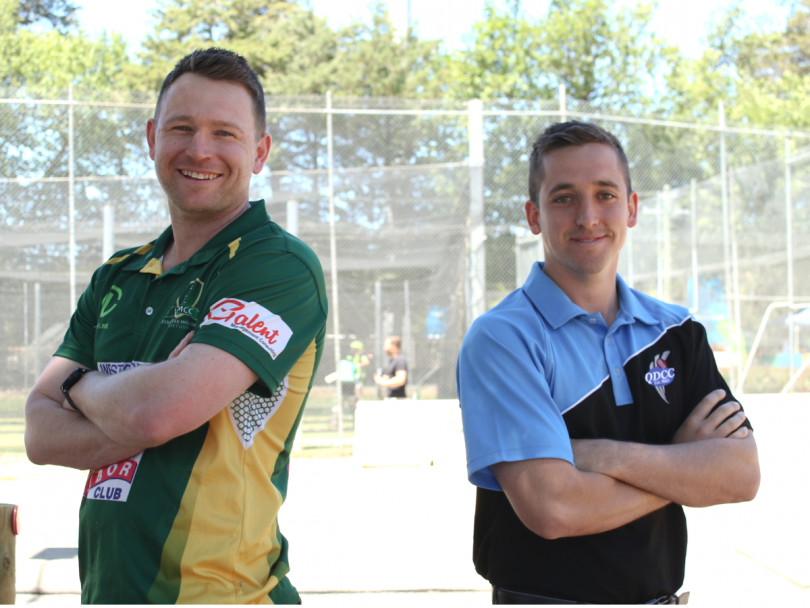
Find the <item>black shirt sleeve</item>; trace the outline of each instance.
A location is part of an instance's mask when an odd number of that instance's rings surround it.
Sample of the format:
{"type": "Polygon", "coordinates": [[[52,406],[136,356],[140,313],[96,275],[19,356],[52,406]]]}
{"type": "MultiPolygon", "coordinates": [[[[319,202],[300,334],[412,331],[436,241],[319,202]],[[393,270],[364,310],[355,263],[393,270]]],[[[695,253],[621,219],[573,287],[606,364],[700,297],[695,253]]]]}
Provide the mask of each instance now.
{"type": "MultiPolygon", "coordinates": [[[[705,328],[699,322],[692,320],[693,331],[694,355],[686,388],[685,416],[689,415],[704,397],[714,390],[723,389],[726,393],[725,397],[717,404],[713,410],[730,401],[738,401],[734,396],[724,378],[718,369],[714,355],[709,345],[705,328]]],[[[747,416],[744,425],[753,430],[747,416]]]]}

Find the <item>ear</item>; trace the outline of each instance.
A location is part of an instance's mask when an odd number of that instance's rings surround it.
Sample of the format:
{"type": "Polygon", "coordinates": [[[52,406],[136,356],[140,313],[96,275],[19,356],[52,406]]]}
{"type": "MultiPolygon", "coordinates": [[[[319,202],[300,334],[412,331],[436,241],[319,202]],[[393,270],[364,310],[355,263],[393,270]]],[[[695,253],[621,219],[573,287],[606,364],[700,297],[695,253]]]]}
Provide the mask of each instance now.
{"type": "Polygon", "coordinates": [[[528,200],[525,204],[525,212],[528,225],[531,231],[535,235],[541,234],[540,216],[539,206],[535,202],[528,200]]]}
{"type": "Polygon", "coordinates": [[[147,122],[146,129],[147,140],[149,149],[149,155],[154,162],[155,158],[155,150],[156,132],[157,126],[156,122],[154,118],[150,118],[147,122]]]}
{"type": "Polygon", "coordinates": [[[628,227],[632,228],[637,224],[638,218],[638,212],[639,200],[638,193],[634,191],[630,193],[628,204],[628,208],[629,214],[627,224],[628,227]]]}
{"type": "Polygon", "coordinates": [[[261,136],[257,145],[255,161],[254,160],[253,174],[259,174],[263,169],[269,154],[272,142],[271,136],[267,133],[266,133],[261,136]]]}

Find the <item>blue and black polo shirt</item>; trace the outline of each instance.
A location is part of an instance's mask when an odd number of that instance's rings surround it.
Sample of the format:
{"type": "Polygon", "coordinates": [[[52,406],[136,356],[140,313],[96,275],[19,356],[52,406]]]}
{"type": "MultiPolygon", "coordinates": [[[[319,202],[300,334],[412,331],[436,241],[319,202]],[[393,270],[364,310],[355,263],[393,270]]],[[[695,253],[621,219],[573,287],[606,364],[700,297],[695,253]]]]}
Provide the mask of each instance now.
{"type": "Polygon", "coordinates": [[[489,467],[494,463],[552,457],[574,463],[570,440],[601,438],[649,444],[666,444],[700,400],[717,387],[727,391],[724,401],[735,400],[718,370],[703,327],[683,307],[667,304],[631,289],[617,276],[620,310],[610,328],[599,313],[589,314],[578,306],[543,272],[543,263],[536,263],[526,283],[474,322],[461,347],[457,368],[457,386],[463,417],[469,480],[478,487],[474,532],[474,561],[477,571],[497,587],[590,603],[639,604],[677,591],[683,583],[687,538],[685,517],[681,505],[671,504],[621,527],[600,534],[547,540],[531,532],[518,518],[489,467]]]}

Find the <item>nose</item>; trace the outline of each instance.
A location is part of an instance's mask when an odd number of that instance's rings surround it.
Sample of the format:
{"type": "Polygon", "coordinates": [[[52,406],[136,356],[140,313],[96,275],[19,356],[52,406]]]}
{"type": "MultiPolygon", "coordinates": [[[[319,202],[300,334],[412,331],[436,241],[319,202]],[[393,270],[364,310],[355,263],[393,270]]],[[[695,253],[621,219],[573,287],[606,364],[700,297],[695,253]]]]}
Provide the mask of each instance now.
{"type": "Polygon", "coordinates": [[[578,225],[586,229],[591,228],[599,223],[598,208],[598,203],[589,196],[587,196],[582,198],[578,208],[577,221],[578,225]]]}
{"type": "Polygon", "coordinates": [[[186,152],[189,157],[196,161],[203,160],[211,157],[212,155],[210,138],[207,135],[203,130],[198,130],[193,134],[186,152]]]}

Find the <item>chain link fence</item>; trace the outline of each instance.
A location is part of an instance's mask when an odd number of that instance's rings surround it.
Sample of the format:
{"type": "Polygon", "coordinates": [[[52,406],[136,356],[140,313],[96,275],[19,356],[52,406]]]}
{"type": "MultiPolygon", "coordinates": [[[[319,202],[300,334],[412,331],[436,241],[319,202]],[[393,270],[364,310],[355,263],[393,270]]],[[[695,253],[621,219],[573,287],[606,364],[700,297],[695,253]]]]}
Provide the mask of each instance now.
{"type": "MultiPolygon", "coordinates": [[[[470,321],[522,283],[534,261],[542,258],[542,242],[524,227],[523,205],[527,197],[527,163],[532,141],[548,124],[572,117],[597,122],[621,138],[629,156],[634,187],[641,195],[640,223],[630,234],[620,260],[620,272],[635,289],[688,307],[707,327],[720,365],[732,383],[748,392],[780,391],[801,368],[810,349],[810,329],[794,316],[810,298],[810,285],[802,279],[810,268],[810,205],[810,134],[678,123],[602,114],[587,105],[544,102],[417,101],[400,99],[353,99],[312,96],[267,98],[268,128],[274,141],[267,169],[253,179],[251,197],[265,199],[271,217],[310,245],[322,261],[330,297],[327,345],[306,412],[299,448],[325,454],[352,443],[351,409],[335,407],[341,393],[326,381],[357,339],[371,360],[361,398],[378,399],[370,374],[388,361],[381,344],[386,335],[400,335],[409,365],[409,391],[421,398],[454,398],[456,354],[470,321]]],[[[153,114],[154,97],[82,91],[55,92],[49,99],[27,100],[24,90],[0,91],[0,307],[0,450],[22,450],[22,408],[26,394],[61,340],[75,302],[96,267],[116,250],[151,242],[169,223],[165,197],[156,179],[145,142],[145,122],[153,114]]],[[[799,376],[792,390],[810,390],[810,381],[799,376]]]]}

